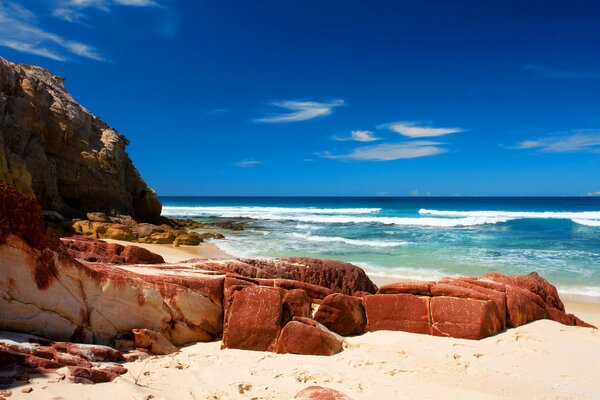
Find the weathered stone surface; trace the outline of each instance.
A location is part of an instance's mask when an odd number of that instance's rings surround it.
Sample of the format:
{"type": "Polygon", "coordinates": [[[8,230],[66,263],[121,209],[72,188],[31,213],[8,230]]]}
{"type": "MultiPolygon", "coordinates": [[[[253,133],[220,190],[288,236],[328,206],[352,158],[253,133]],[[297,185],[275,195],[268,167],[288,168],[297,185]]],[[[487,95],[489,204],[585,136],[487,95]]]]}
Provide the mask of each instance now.
{"type": "Polygon", "coordinates": [[[379,294],[399,294],[403,293],[428,296],[431,295],[431,288],[434,282],[397,282],[395,283],[387,284],[380,287],[377,292],[379,294]]]}
{"type": "Polygon", "coordinates": [[[187,265],[175,270],[167,267],[154,269],[149,266],[120,267],[97,263],[82,264],[70,257],[56,238],[49,234],[44,226],[41,209],[36,202],[16,193],[6,183],[0,182],[0,329],[27,332],[58,340],[73,340],[91,343],[108,343],[136,328],[152,329],[160,332],[176,344],[212,340],[222,332],[222,290],[224,277],[187,265]]]}
{"type": "Polygon", "coordinates": [[[311,317],[311,300],[305,291],[301,289],[291,289],[286,292],[283,299],[283,320],[288,321],[295,317],[311,317]]]}
{"type": "Polygon", "coordinates": [[[322,386],[310,386],[297,393],[294,399],[301,400],[352,400],[351,398],[340,392],[333,389],[321,387],[322,386]]]}
{"type": "Polygon", "coordinates": [[[487,274],[483,276],[483,279],[488,279],[508,285],[518,286],[531,292],[539,296],[549,307],[556,308],[561,311],[565,311],[564,305],[560,299],[557,289],[547,281],[540,276],[537,272],[532,272],[526,275],[514,275],[510,276],[499,274],[487,274]]]}
{"type": "Polygon", "coordinates": [[[64,80],[39,67],[12,63],[0,57],[0,161],[0,178],[25,195],[37,198],[46,210],[54,210],[67,217],[82,217],[87,211],[112,210],[151,222],[160,220],[161,205],[156,194],[143,180],[125,150],[128,140],[77,103],[65,89],[64,80]]]}
{"type": "Polygon", "coordinates": [[[375,295],[367,296],[363,299],[367,320],[367,331],[387,330],[404,331],[425,334],[430,334],[429,305],[430,301],[430,297],[421,297],[409,294],[379,294],[375,295]]]}
{"type": "Polygon", "coordinates": [[[482,300],[441,296],[442,297],[432,297],[430,301],[431,319],[431,334],[438,336],[445,336],[457,338],[472,339],[480,339],[497,334],[504,329],[499,310],[494,302],[490,300],[482,300]]]}
{"type": "Polygon", "coordinates": [[[155,264],[164,263],[163,257],[138,246],[124,246],[113,243],[109,243],[99,240],[81,236],[74,236],[61,239],[66,249],[68,254],[77,259],[90,262],[95,262],[117,264],[155,264]]]}
{"type": "Polygon", "coordinates": [[[156,331],[147,329],[133,329],[134,343],[135,347],[148,348],[153,354],[162,355],[172,354],[180,350],[171,343],[171,342],[160,333],[156,331]]]}
{"type": "Polygon", "coordinates": [[[229,348],[264,351],[275,351],[281,329],[283,313],[283,307],[282,303],[285,295],[285,290],[273,287],[257,286],[249,286],[235,292],[232,297],[231,304],[229,308],[223,335],[223,348],[229,348]]]}
{"type": "Polygon", "coordinates": [[[294,317],[293,320],[287,323],[282,330],[277,342],[276,353],[283,353],[328,356],[339,353],[343,348],[343,339],[339,336],[330,331],[325,327],[314,320],[310,318],[300,317],[294,317]]]}
{"type": "Polygon", "coordinates": [[[314,319],[332,331],[340,335],[345,336],[359,335],[365,333],[367,321],[362,299],[357,297],[336,293],[325,297],[314,315],[314,319]]]}
{"type": "Polygon", "coordinates": [[[59,368],[68,367],[68,377],[72,382],[93,383],[108,382],[125,373],[127,369],[115,363],[124,361],[123,355],[116,350],[103,346],[56,342],[30,335],[5,332],[0,332],[0,371],[6,384],[30,374],[60,374],[59,368]]]}
{"type": "MultiPolygon", "coordinates": [[[[225,263],[210,265],[215,270],[235,273],[251,278],[280,279],[290,281],[302,282],[336,292],[351,294],[357,291],[363,291],[375,294],[377,288],[362,269],[354,265],[338,261],[298,257],[289,258],[263,259],[240,259],[238,263],[225,263]]],[[[310,297],[316,298],[319,296],[309,294],[310,297]]],[[[286,283],[282,281],[282,286],[286,283]]]]}

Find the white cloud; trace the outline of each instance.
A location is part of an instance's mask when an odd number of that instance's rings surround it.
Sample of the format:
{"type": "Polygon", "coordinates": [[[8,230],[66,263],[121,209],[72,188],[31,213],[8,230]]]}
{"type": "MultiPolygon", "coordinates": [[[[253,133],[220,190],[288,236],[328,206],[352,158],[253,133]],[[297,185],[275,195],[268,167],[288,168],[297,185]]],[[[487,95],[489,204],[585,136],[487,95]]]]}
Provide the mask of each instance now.
{"type": "Polygon", "coordinates": [[[415,138],[436,137],[454,133],[464,132],[464,129],[460,128],[438,128],[426,126],[420,126],[413,122],[393,122],[378,126],[378,129],[386,128],[410,138],[415,138]]]}
{"type": "Polygon", "coordinates": [[[85,15],[84,10],[92,8],[106,12],[110,12],[113,6],[147,7],[161,7],[160,4],[153,0],[58,0],[55,7],[52,11],[52,15],[70,22],[75,22],[81,20],[85,15]]]}
{"type": "Polygon", "coordinates": [[[566,152],[582,152],[586,151],[591,152],[596,152],[600,151],[600,132],[580,132],[567,135],[562,135],[532,140],[524,140],[512,149],[538,149],[545,152],[551,152],[555,153],[566,152]]]}
{"type": "Polygon", "coordinates": [[[242,167],[242,168],[255,166],[261,164],[262,164],[262,162],[257,160],[253,160],[249,159],[250,160],[243,160],[236,163],[234,165],[238,167],[242,167]]]}
{"type": "Polygon", "coordinates": [[[401,159],[407,159],[431,156],[439,154],[445,153],[446,149],[438,146],[444,143],[425,141],[416,141],[394,144],[383,144],[371,146],[358,147],[348,154],[332,154],[328,152],[319,154],[320,157],[341,160],[378,161],[387,161],[401,159]]]}
{"type": "Polygon", "coordinates": [[[339,99],[326,103],[307,101],[284,101],[271,103],[271,105],[289,110],[287,113],[277,114],[271,115],[256,119],[255,122],[272,123],[297,122],[330,115],[335,107],[343,106],[345,104],[343,100],[339,99]]]}
{"type": "Polygon", "coordinates": [[[332,139],[338,141],[350,141],[365,142],[369,142],[376,141],[381,139],[373,136],[373,132],[365,130],[354,130],[349,137],[343,136],[338,136],[336,135],[332,136],[332,139]]]}
{"type": "Polygon", "coordinates": [[[600,191],[597,191],[593,192],[589,192],[588,191],[587,196],[600,196],[600,191]]]}
{"type": "Polygon", "coordinates": [[[34,14],[22,6],[11,2],[5,2],[0,0],[0,46],[8,47],[18,51],[36,55],[59,61],[64,61],[73,55],[95,60],[99,61],[103,61],[104,57],[97,52],[92,46],[76,41],[67,39],[57,34],[45,30],[39,27],[37,19],[34,14]]]}

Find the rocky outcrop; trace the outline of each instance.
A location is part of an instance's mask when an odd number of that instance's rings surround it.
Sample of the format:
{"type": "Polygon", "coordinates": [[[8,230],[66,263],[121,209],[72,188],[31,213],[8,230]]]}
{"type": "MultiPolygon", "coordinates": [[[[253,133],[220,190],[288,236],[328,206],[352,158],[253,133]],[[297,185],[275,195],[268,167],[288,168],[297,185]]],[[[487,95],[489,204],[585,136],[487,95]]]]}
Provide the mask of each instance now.
{"type": "Polygon", "coordinates": [[[66,90],[63,79],[42,68],[23,64],[14,64],[0,57],[0,178],[25,195],[36,198],[46,210],[53,210],[69,217],[80,217],[89,211],[113,210],[150,222],[159,222],[161,205],[156,194],[143,180],[125,150],[128,140],[76,102],[66,90]]]}
{"type": "Polygon", "coordinates": [[[56,375],[58,380],[67,378],[74,383],[97,383],[108,382],[125,373],[127,369],[115,363],[126,361],[119,351],[109,347],[61,342],[56,342],[30,335],[0,332],[0,372],[3,384],[10,384],[14,381],[27,381],[32,374],[51,374],[56,375]]]}
{"type": "MultiPolygon", "coordinates": [[[[35,201],[15,192],[8,184],[0,181],[0,329],[25,332],[55,340],[143,347],[153,352],[166,353],[176,351],[175,345],[212,340],[223,336],[222,347],[296,354],[331,355],[342,350],[342,340],[335,332],[345,335],[359,334],[364,331],[395,330],[468,339],[481,339],[537,319],[549,318],[567,325],[590,326],[573,315],[566,314],[555,288],[535,273],[525,276],[486,275],[480,278],[453,278],[435,282],[397,283],[381,287],[378,291],[361,269],[350,264],[309,258],[208,260],[191,260],[179,263],[117,265],[104,262],[79,262],[69,255],[64,245],[45,227],[41,208],[35,201]],[[315,317],[311,319],[311,310],[315,308],[315,317]]],[[[94,381],[96,372],[78,369],[73,372],[79,378],[94,381]]]]}
{"type": "Polygon", "coordinates": [[[108,243],[103,241],[80,236],[74,236],[67,238],[62,238],[61,240],[68,254],[77,259],[90,262],[96,262],[114,264],[157,264],[165,262],[163,257],[148,250],[137,246],[124,246],[114,243],[108,243]]]}
{"type": "Polygon", "coordinates": [[[321,387],[322,386],[310,386],[301,391],[297,393],[294,399],[299,400],[351,400],[351,398],[340,392],[333,389],[321,387]]]}
{"type": "Polygon", "coordinates": [[[327,288],[334,292],[348,294],[360,291],[375,293],[378,289],[362,269],[352,264],[339,261],[302,257],[287,257],[289,258],[266,259],[240,259],[240,264],[222,264],[215,267],[223,271],[239,274],[251,278],[276,278],[304,282],[309,284],[327,288]]]}
{"type": "Polygon", "coordinates": [[[44,228],[41,209],[36,202],[14,192],[6,183],[0,182],[0,329],[26,332],[53,339],[107,344],[120,337],[129,335],[132,329],[141,328],[156,330],[176,344],[213,340],[222,333],[222,292],[224,276],[190,267],[183,273],[166,268],[156,271],[139,267],[134,270],[98,263],[79,263],[69,256],[59,241],[44,228]]]}

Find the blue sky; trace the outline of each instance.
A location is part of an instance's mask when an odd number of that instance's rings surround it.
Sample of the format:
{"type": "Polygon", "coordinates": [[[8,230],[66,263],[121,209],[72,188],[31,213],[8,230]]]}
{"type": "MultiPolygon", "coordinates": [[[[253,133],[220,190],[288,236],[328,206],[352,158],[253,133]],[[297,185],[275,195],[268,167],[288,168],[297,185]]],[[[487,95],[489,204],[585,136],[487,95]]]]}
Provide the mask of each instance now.
{"type": "Polygon", "coordinates": [[[66,86],[78,101],[132,140],[128,151],[145,179],[162,195],[586,195],[600,192],[600,4],[596,1],[325,1],[42,0],[0,1],[0,55],[12,61],[41,65],[66,78],[66,86]]]}

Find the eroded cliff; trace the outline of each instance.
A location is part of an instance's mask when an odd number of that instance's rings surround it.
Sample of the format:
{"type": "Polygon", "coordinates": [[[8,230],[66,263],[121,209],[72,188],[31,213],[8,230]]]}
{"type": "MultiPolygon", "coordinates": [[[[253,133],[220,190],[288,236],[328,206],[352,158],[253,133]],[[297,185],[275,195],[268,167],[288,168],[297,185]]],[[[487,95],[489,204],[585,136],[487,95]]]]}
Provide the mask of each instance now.
{"type": "Polygon", "coordinates": [[[12,63],[0,57],[0,179],[9,183],[23,194],[37,199],[46,210],[53,210],[69,217],[80,217],[91,211],[112,211],[133,216],[138,219],[150,222],[159,221],[161,205],[156,194],[143,180],[125,150],[129,142],[126,138],[76,102],[66,90],[63,79],[40,67],[12,63]]]}

